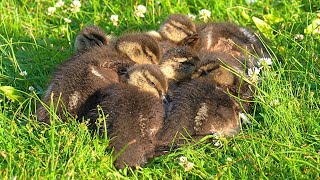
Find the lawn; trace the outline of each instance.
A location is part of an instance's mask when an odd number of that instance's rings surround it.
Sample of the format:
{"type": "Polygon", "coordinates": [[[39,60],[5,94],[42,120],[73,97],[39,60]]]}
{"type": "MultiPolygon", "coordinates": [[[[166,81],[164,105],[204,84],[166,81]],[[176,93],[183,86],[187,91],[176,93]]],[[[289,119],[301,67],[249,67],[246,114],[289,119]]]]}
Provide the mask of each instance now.
{"type": "Polygon", "coordinates": [[[316,0],[264,0],[231,0],[227,1],[183,0],[135,1],[131,0],[121,1],[95,0],[81,1],[81,8],[71,0],[66,0],[63,6],[55,0],[8,0],[0,2],[0,119],[0,179],[163,179],[316,179],[320,179],[320,64],[319,60],[320,46],[320,2],[316,0]],[[165,18],[172,13],[192,14],[196,16],[195,22],[201,23],[204,19],[198,12],[205,8],[211,12],[210,21],[229,21],[261,32],[270,40],[269,45],[273,58],[271,67],[261,72],[254,103],[253,111],[249,116],[252,123],[243,128],[240,134],[233,138],[221,139],[222,147],[216,148],[213,142],[202,141],[188,144],[166,155],[155,158],[143,168],[135,170],[128,169],[116,170],[112,164],[112,150],[108,149],[108,137],[92,136],[85,123],[79,123],[71,119],[69,124],[60,122],[57,117],[53,117],[56,121],[49,126],[37,122],[35,114],[36,106],[47,87],[51,76],[57,66],[73,54],[73,42],[80,29],[89,24],[97,25],[104,29],[108,34],[116,36],[127,32],[157,30],[165,18]],[[139,5],[143,5],[147,8],[143,18],[135,16],[135,8],[139,5]],[[186,168],[178,163],[182,156],[195,165],[191,168],[186,168]],[[118,22],[115,17],[111,15],[118,15],[118,22]]]}

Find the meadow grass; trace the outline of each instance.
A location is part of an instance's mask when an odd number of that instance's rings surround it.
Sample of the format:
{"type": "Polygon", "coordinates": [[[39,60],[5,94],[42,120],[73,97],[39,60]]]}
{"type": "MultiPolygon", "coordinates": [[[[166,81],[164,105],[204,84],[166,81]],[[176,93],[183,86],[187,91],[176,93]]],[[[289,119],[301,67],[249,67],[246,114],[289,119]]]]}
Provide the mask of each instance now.
{"type": "Polygon", "coordinates": [[[120,3],[115,1],[99,0],[82,1],[80,12],[70,13],[71,0],[65,1],[65,5],[57,9],[50,17],[47,13],[48,8],[54,6],[57,1],[17,0],[0,1],[0,118],[0,179],[7,179],[147,179],[293,179],[320,179],[320,74],[319,51],[320,33],[312,26],[310,31],[306,29],[315,19],[320,18],[319,2],[315,0],[256,1],[250,4],[244,1],[233,0],[225,1],[184,0],[142,1],[127,0],[120,3]],[[79,123],[70,119],[70,123],[61,123],[58,117],[52,116],[53,123],[49,126],[38,123],[35,116],[36,105],[46,89],[51,76],[58,65],[72,55],[74,38],[81,28],[89,24],[99,25],[110,35],[119,35],[127,32],[157,30],[165,18],[171,13],[193,14],[197,15],[197,22],[202,22],[198,15],[201,9],[211,10],[211,21],[229,21],[261,31],[270,41],[271,54],[275,54],[271,68],[265,68],[260,77],[253,110],[250,116],[252,123],[243,128],[240,134],[233,138],[221,139],[222,147],[216,148],[213,142],[202,141],[188,144],[166,155],[155,158],[143,168],[134,171],[130,169],[116,170],[112,164],[111,150],[107,147],[110,140],[106,137],[92,136],[85,123],[79,123]],[[134,9],[139,3],[148,7],[144,18],[134,17],[134,9]],[[179,163],[179,159],[183,155],[195,166],[187,172],[179,163]],[[112,14],[119,14],[119,25],[114,27],[109,19],[112,14]],[[264,23],[255,23],[253,17],[261,19],[264,23]],[[301,33],[305,38],[294,38],[301,33]],[[69,18],[71,23],[65,22],[64,18],[69,18]]]}

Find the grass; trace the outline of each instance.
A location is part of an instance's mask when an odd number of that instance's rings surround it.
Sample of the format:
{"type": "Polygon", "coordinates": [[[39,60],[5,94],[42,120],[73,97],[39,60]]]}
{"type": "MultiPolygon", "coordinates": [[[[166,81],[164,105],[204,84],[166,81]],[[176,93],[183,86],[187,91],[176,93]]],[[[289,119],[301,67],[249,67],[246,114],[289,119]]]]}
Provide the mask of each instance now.
{"type": "Polygon", "coordinates": [[[0,1],[0,120],[0,179],[77,179],[81,178],[92,179],[241,179],[320,179],[320,65],[319,61],[320,37],[313,28],[309,34],[305,29],[319,16],[319,3],[315,0],[258,1],[252,4],[237,0],[219,1],[190,0],[136,1],[128,0],[121,3],[103,0],[82,1],[80,12],[72,13],[68,9],[72,1],[66,1],[63,8],[58,8],[52,16],[47,15],[48,7],[55,5],[56,1],[25,0],[17,1],[0,1]],[[114,36],[127,32],[157,29],[162,21],[171,13],[191,13],[197,15],[200,9],[208,9],[212,12],[211,19],[215,21],[231,21],[263,32],[271,41],[270,47],[278,58],[273,58],[273,66],[262,73],[255,101],[254,111],[251,117],[252,124],[244,128],[238,136],[228,139],[222,139],[223,147],[215,148],[212,142],[191,143],[169,154],[154,159],[144,168],[134,171],[127,169],[117,171],[112,164],[111,150],[107,148],[109,140],[103,137],[91,136],[85,124],[72,121],[63,124],[54,116],[55,122],[50,127],[37,123],[35,115],[36,104],[46,89],[51,75],[59,64],[72,55],[74,38],[81,28],[88,24],[98,25],[114,36]],[[144,18],[135,18],[134,7],[141,3],[148,8],[144,18]],[[194,163],[194,168],[187,172],[179,163],[180,156],[186,156],[189,161],[194,163]],[[119,26],[115,28],[109,18],[113,14],[119,14],[119,26]],[[300,40],[293,38],[298,34],[304,34],[304,39],[300,40]],[[255,22],[252,17],[260,18],[264,22],[255,22]],[[63,18],[69,18],[72,22],[67,24],[63,18]],[[26,77],[19,74],[23,71],[27,71],[26,77]],[[29,91],[31,85],[35,91],[29,91]]]}

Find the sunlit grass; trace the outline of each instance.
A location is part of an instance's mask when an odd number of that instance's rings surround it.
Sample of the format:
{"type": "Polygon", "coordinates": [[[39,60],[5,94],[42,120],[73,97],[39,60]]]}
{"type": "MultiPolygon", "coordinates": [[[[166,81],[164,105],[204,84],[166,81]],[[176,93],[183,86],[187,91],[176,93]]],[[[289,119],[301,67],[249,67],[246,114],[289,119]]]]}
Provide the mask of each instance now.
{"type": "Polygon", "coordinates": [[[125,1],[121,2],[101,0],[81,1],[80,12],[71,12],[70,1],[66,1],[63,7],[56,8],[52,15],[48,16],[48,8],[54,6],[57,1],[19,1],[9,0],[0,2],[0,135],[0,179],[60,178],[113,179],[117,178],[142,179],[213,179],[217,178],[232,179],[320,179],[320,97],[319,84],[320,78],[319,47],[320,35],[313,28],[311,34],[304,30],[319,16],[318,1],[260,1],[250,4],[245,1],[183,1],[179,0],[147,1],[125,1]],[[190,143],[167,155],[155,158],[143,168],[134,171],[130,169],[116,170],[112,164],[112,150],[108,148],[109,138],[94,136],[89,132],[85,123],[79,123],[70,118],[70,123],[63,123],[53,116],[54,123],[50,126],[38,123],[35,116],[35,109],[39,98],[43,95],[52,74],[58,65],[72,55],[74,38],[81,28],[88,24],[100,25],[108,34],[115,35],[135,31],[146,31],[159,28],[160,23],[171,13],[194,14],[197,22],[202,22],[198,12],[203,9],[211,10],[211,21],[229,21],[261,31],[270,39],[270,47],[274,55],[272,67],[261,72],[250,125],[246,126],[237,137],[221,140],[224,146],[216,148],[213,142],[190,143]],[[188,172],[179,163],[180,156],[184,156],[195,165],[188,172]],[[146,6],[147,10],[143,17],[135,17],[135,8],[140,4],[146,6]],[[111,15],[118,15],[118,26],[114,25],[110,19],[111,15]],[[254,18],[263,19],[263,24],[258,25],[254,18]],[[69,18],[71,22],[66,22],[64,18],[69,18]],[[26,75],[20,74],[25,71],[26,75]]]}

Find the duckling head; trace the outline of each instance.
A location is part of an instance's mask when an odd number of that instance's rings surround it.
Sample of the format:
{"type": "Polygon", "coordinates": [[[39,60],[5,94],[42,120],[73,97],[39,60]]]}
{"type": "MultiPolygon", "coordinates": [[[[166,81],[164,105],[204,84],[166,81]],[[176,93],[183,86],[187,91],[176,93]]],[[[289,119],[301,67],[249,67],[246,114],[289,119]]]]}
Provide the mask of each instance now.
{"type": "Polygon", "coordinates": [[[181,80],[186,78],[191,77],[192,72],[195,70],[197,64],[200,60],[199,59],[196,55],[192,53],[191,49],[185,46],[181,46],[181,47],[172,48],[165,53],[160,62],[160,67],[162,71],[168,79],[181,80]]]}
{"type": "Polygon", "coordinates": [[[168,40],[176,44],[179,44],[188,37],[190,37],[196,34],[196,29],[195,25],[189,17],[179,14],[174,14],[170,16],[169,16],[166,21],[162,24],[159,30],[159,32],[163,38],[168,40]]]}
{"type": "Polygon", "coordinates": [[[96,26],[88,26],[84,28],[83,28],[78,35],[75,40],[74,48],[76,52],[85,51],[91,49],[96,46],[101,46],[106,45],[109,43],[110,39],[100,27],[96,26]]]}
{"type": "Polygon", "coordinates": [[[165,100],[166,97],[168,92],[168,82],[166,78],[159,68],[155,65],[145,64],[140,64],[142,65],[138,65],[134,66],[128,70],[127,79],[128,77],[127,83],[135,86],[145,91],[149,92],[162,99],[165,100]]]}
{"type": "Polygon", "coordinates": [[[218,57],[215,56],[211,54],[212,55],[208,54],[203,57],[201,57],[201,61],[199,62],[192,75],[192,78],[208,78],[212,80],[214,82],[219,85],[226,86],[230,86],[234,84],[235,80],[235,76],[231,71],[231,70],[224,66],[222,64],[218,57]]]}
{"type": "Polygon", "coordinates": [[[162,54],[161,49],[158,43],[155,39],[148,35],[143,33],[136,33],[132,34],[128,34],[121,37],[115,42],[116,49],[127,56],[133,61],[139,64],[158,64],[161,54],[162,54]]]}

